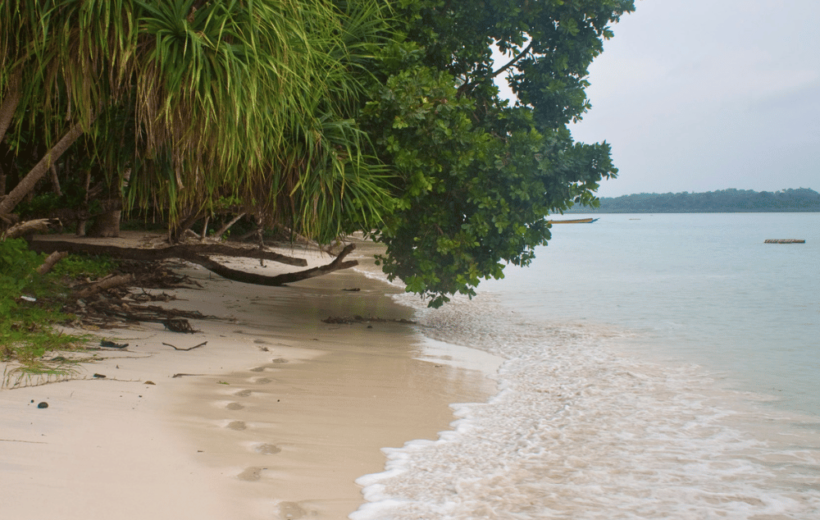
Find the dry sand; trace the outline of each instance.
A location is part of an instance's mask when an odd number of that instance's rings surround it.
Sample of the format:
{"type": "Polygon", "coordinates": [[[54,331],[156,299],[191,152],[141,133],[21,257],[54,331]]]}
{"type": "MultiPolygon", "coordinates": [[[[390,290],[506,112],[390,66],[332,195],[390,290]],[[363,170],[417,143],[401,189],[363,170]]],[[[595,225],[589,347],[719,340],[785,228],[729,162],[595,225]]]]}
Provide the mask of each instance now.
{"type": "MultiPolygon", "coordinates": [[[[395,323],[331,325],[319,321],[327,316],[358,315],[385,318],[412,318],[409,309],[396,305],[386,293],[399,290],[349,270],[276,289],[229,282],[193,266],[183,270],[202,284],[204,289],[174,290],[179,299],[165,304],[175,308],[194,309],[223,319],[190,321],[201,332],[191,335],[165,331],[160,324],[144,324],[134,329],[100,332],[105,339],[129,343],[128,351],[99,350],[94,362],[79,366],[78,380],[0,391],[0,518],[31,519],[267,519],[288,518],[343,519],[363,502],[355,478],[383,470],[385,459],[379,448],[400,446],[411,439],[434,439],[453,419],[449,403],[482,401],[496,391],[492,376],[500,360],[474,351],[426,341],[411,326],[395,323]],[[163,346],[163,342],[186,348],[206,341],[208,345],[186,352],[163,346]],[[41,401],[50,404],[45,410],[36,407],[41,401]],[[342,291],[356,286],[359,292],[342,291]]],[[[270,262],[262,269],[257,261],[231,259],[230,265],[272,274],[295,269],[270,262]]],[[[326,263],[329,258],[302,251],[312,264],[326,263]]]]}

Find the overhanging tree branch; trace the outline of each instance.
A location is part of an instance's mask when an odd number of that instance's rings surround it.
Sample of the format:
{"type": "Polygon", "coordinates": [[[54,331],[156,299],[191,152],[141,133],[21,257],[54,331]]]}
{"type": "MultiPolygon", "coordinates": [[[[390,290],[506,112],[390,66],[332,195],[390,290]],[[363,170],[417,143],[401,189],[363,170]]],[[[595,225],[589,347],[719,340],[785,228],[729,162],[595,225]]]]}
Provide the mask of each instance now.
{"type": "Polygon", "coordinates": [[[483,77],[478,80],[461,85],[458,90],[458,95],[462,95],[482,81],[495,78],[510,68],[529,52],[532,48],[535,40],[532,39],[526,48],[510,61],[487,77],[483,77]]]}

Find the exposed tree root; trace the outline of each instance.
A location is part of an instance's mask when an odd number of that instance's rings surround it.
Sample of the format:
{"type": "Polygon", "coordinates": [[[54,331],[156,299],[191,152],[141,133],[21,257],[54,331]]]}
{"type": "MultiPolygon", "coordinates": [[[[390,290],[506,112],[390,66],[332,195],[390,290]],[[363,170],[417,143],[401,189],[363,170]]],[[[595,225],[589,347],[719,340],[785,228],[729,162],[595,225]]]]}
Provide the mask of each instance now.
{"type": "Polygon", "coordinates": [[[358,261],[343,261],[346,256],[355,249],[355,244],[348,244],[334,261],[326,265],[302,271],[273,276],[268,276],[231,269],[208,258],[200,255],[186,257],[186,260],[200,265],[224,278],[245,283],[268,286],[279,286],[327,274],[339,270],[350,268],[358,265],[358,261]]]}
{"type": "Polygon", "coordinates": [[[36,252],[51,253],[57,251],[67,251],[71,253],[80,253],[96,255],[108,255],[114,257],[135,260],[152,261],[176,258],[189,260],[193,257],[200,257],[204,255],[215,255],[231,257],[242,257],[268,260],[295,266],[307,266],[305,259],[291,257],[257,248],[231,246],[220,244],[181,244],[158,249],[138,248],[128,248],[106,245],[101,245],[75,241],[36,240],[31,242],[30,248],[36,252]]]}

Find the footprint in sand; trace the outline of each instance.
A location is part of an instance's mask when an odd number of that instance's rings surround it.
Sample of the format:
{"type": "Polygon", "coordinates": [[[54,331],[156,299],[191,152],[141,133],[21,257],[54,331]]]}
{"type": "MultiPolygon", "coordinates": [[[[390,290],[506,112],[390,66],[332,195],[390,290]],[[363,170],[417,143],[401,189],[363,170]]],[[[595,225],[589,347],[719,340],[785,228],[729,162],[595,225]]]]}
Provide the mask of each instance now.
{"type": "Polygon", "coordinates": [[[292,502],[281,502],[279,505],[279,514],[280,518],[291,520],[296,520],[304,517],[308,513],[297,504],[298,503],[292,502]]]}
{"type": "Polygon", "coordinates": [[[261,477],[261,472],[266,468],[254,467],[247,468],[237,476],[240,480],[249,481],[258,481],[261,477]]]}
{"type": "Polygon", "coordinates": [[[263,371],[267,368],[263,366],[261,366],[259,367],[251,368],[250,371],[253,372],[265,372],[263,371]]]}
{"type": "Polygon", "coordinates": [[[281,448],[275,445],[264,443],[266,444],[261,444],[256,446],[253,450],[259,453],[264,455],[279,454],[282,450],[281,448]]]}
{"type": "Polygon", "coordinates": [[[244,406],[240,404],[235,402],[230,402],[232,403],[227,404],[226,408],[229,410],[240,410],[245,408],[244,406]]]}
{"type": "Polygon", "coordinates": [[[267,384],[272,382],[274,380],[264,377],[259,377],[261,378],[256,378],[252,380],[254,383],[259,384],[267,384]]]}
{"type": "Polygon", "coordinates": [[[258,339],[254,340],[255,345],[256,344],[261,344],[270,345],[271,343],[263,339],[258,339]]]}
{"type": "Polygon", "coordinates": [[[231,421],[227,426],[227,428],[234,430],[241,431],[246,429],[247,427],[246,423],[243,421],[231,421]]]}
{"type": "Polygon", "coordinates": [[[235,393],[232,395],[239,397],[248,397],[253,393],[251,392],[253,391],[245,389],[247,390],[242,390],[235,393]]]}
{"type": "Polygon", "coordinates": [[[272,363],[281,364],[288,363],[288,360],[287,360],[283,358],[276,358],[271,361],[272,363]]]}

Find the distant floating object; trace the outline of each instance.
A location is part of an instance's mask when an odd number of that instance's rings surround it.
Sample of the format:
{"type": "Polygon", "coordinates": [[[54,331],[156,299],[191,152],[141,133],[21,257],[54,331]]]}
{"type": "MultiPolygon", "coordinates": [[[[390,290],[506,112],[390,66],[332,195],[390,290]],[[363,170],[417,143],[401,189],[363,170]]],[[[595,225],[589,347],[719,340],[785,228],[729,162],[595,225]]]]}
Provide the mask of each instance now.
{"type": "Polygon", "coordinates": [[[631,218],[628,220],[642,220],[639,218],[631,218]]]}
{"type": "Polygon", "coordinates": [[[804,239],[765,239],[764,243],[787,244],[802,244],[806,242],[804,239]]]}
{"type": "Polygon", "coordinates": [[[551,220],[547,222],[550,224],[577,224],[592,223],[600,219],[597,218],[584,218],[586,219],[563,220],[551,220]]]}

